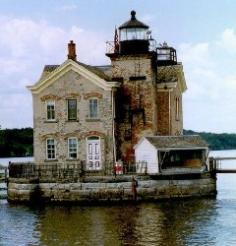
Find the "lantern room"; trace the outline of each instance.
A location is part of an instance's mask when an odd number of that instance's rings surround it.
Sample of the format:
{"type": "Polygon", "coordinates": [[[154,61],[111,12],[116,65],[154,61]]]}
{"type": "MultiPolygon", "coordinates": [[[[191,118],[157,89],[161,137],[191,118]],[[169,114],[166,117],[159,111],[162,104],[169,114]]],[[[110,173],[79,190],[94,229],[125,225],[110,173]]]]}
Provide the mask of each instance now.
{"type": "Polygon", "coordinates": [[[176,51],[173,47],[169,47],[165,41],[162,45],[161,43],[159,47],[157,47],[157,65],[160,66],[176,65],[177,63],[177,58],[176,51]]]}
{"type": "Polygon", "coordinates": [[[150,35],[149,26],[148,26],[136,19],[136,13],[135,11],[131,11],[131,19],[119,27],[119,47],[120,45],[119,53],[122,54],[128,54],[147,53],[149,50],[149,43],[150,35]]]}

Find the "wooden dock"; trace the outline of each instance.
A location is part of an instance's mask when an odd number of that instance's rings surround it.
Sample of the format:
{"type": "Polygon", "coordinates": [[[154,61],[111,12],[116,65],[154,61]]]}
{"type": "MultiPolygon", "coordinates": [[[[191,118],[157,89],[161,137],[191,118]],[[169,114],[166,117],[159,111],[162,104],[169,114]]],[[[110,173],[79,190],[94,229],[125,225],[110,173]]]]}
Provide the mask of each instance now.
{"type": "Polygon", "coordinates": [[[218,169],[217,168],[216,173],[223,173],[227,174],[228,172],[228,174],[232,173],[230,174],[236,173],[236,169],[218,169]]]}
{"type": "Polygon", "coordinates": [[[236,173],[236,157],[210,157],[210,165],[211,169],[217,173],[221,173],[230,174],[236,173]],[[231,160],[235,160],[235,169],[233,168],[222,168],[221,165],[221,161],[233,161],[231,160]]]}

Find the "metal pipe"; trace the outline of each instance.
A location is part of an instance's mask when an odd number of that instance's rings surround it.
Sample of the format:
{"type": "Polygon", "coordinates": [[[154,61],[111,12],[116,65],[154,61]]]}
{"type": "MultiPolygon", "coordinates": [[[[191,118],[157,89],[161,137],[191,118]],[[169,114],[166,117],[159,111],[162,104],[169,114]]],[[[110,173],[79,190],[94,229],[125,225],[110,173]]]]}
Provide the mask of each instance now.
{"type": "Polygon", "coordinates": [[[115,164],[116,162],[116,149],[115,134],[115,121],[114,123],[115,119],[114,121],[115,117],[115,105],[114,96],[114,92],[112,89],[111,94],[112,99],[111,97],[112,109],[112,132],[113,148],[113,157],[115,164]]]}
{"type": "Polygon", "coordinates": [[[171,101],[170,94],[170,90],[168,90],[169,102],[169,135],[171,135],[171,101]]]}

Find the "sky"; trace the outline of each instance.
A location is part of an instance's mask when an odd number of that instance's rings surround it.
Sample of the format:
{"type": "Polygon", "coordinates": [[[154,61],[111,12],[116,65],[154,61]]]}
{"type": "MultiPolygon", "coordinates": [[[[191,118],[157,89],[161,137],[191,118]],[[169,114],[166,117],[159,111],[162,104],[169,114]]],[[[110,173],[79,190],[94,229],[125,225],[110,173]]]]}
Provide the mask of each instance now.
{"type": "Polygon", "coordinates": [[[34,84],[39,78],[45,64],[61,64],[67,59],[67,43],[72,39],[77,43],[77,57],[79,61],[92,65],[102,65],[109,64],[109,59],[105,56],[106,48],[105,42],[113,39],[115,26],[119,26],[130,18],[130,11],[134,9],[137,13],[137,18],[150,26],[153,38],[159,43],[166,42],[177,50],[178,61],[183,63],[188,90],[183,95],[184,128],[199,131],[236,133],[236,17],[235,13],[236,5],[236,0],[200,0],[196,1],[182,0],[46,0],[35,1],[28,0],[0,0],[0,125],[2,129],[9,128],[17,128],[33,126],[32,100],[31,95],[25,86],[34,84]]]}

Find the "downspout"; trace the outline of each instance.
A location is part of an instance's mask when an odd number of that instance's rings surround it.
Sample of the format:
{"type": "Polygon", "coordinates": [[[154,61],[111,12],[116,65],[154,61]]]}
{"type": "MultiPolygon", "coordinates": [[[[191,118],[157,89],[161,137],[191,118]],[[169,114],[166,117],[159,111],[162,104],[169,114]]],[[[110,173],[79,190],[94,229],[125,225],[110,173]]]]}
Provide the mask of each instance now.
{"type": "Polygon", "coordinates": [[[169,125],[169,135],[171,135],[171,100],[170,93],[170,89],[168,90],[169,102],[169,123],[168,121],[169,125]]]}
{"type": "Polygon", "coordinates": [[[116,148],[115,133],[115,104],[114,97],[114,93],[113,88],[111,92],[112,102],[112,132],[113,148],[113,155],[114,165],[116,162],[116,148]]]}

